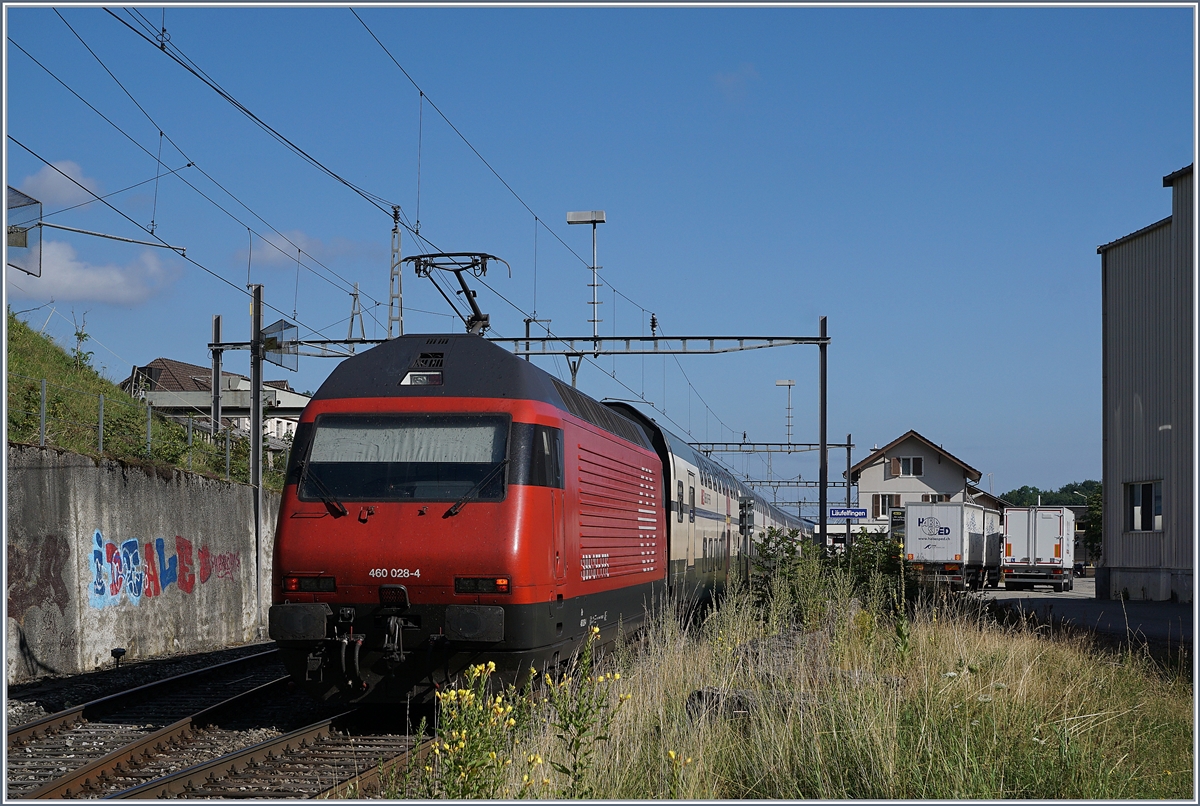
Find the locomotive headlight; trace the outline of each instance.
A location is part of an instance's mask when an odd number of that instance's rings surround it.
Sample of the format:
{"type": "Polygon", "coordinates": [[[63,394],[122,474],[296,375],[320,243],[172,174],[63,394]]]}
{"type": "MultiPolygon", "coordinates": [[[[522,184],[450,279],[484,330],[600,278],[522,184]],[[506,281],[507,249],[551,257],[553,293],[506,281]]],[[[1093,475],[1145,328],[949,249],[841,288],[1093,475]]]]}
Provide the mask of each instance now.
{"type": "Polygon", "coordinates": [[[402,379],[399,385],[406,386],[438,386],[442,385],[442,372],[434,372],[409,371],[402,379]]]}

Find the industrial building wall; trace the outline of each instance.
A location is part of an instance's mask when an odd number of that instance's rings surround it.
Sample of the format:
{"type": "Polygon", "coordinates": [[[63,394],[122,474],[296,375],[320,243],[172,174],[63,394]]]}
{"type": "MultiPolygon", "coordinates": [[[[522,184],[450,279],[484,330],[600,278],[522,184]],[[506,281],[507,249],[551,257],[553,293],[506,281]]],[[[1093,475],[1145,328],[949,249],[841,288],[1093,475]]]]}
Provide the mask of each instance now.
{"type": "Polygon", "coordinates": [[[1174,590],[1187,589],[1186,600],[1190,600],[1193,583],[1192,570],[1195,562],[1194,437],[1194,372],[1195,362],[1194,333],[1196,314],[1193,303],[1195,252],[1193,220],[1193,172],[1189,172],[1174,179],[1172,220],[1179,223],[1172,227],[1173,284],[1171,293],[1174,307],[1172,319],[1172,340],[1173,408],[1171,436],[1173,446],[1168,473],[1170,501],[1164,502],[1171,525],[1168,560],[1175,571],[1174,590]]]}
{"type": "Polygon", "coordinates": [[[122,646],[130,659],[214,649],[255,639],[270,602],[270,566],[279,495],[264,495],[260,585],[256,583],[252,488],[175,470],[162,471],[45,448],[9,444],[7,460],[6,629],[6,680],[11,683],[52,674],[79,673],[113,663],[111,649],[122,646]]]}
{"type": "Polygon", "coordinates": [[[1104,411],[1104,564],[1109,588],[1097,594],[1156,600],[1192,598],[1193,529],[1192,496],[1192,252],[1190,196],[1191,174],[1186,175],[1186,188],[1176,187],[1174,215],[1102,250],[1103,301],[1104,411]],[[1127,531],[1127,483],[1162,481],[1163,531],[1127,531]]]}

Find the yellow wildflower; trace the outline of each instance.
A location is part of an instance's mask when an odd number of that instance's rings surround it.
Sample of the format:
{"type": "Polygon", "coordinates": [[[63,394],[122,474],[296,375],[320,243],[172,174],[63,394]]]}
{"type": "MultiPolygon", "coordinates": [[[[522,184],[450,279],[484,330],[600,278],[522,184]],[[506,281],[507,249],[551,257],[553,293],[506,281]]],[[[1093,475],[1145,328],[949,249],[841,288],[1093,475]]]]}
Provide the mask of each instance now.
{"type": "Polygon", "coordinates": [[[670,760],[674,761],[676,757],[676,754],[674,750],[669,750],[668,753],[670,760]]]}

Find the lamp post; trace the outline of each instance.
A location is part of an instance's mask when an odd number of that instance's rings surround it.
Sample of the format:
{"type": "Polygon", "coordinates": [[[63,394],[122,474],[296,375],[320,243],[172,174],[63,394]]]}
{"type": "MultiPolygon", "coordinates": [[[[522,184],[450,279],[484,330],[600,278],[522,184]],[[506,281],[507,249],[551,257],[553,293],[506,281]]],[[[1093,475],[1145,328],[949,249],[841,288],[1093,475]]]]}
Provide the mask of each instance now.
{"type": "Polygon", "coordinates": [[[593,257],[591,266],[592,276],[592,295],[593,317],[590,321],[593,325],[593,338],[598,339],[598,324],[600,320],[598,316],[598,308],[599,302],[597,296],[598,282],[596,273],[599,268],[597,264],[596,233],[596,225],[600,223],[606,223],[605,212],[601,210],[594,210],[590,211],[567,212],[567,224],[591,224],[592,228],[593,257]]]}

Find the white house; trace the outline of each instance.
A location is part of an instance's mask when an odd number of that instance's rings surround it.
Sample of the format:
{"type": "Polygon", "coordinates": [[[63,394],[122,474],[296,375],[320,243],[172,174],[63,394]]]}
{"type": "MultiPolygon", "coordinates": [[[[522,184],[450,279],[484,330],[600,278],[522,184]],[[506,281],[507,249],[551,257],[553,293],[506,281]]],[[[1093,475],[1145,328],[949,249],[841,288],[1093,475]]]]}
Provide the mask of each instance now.
{"type": "Polygon", "coordinates": [[[850,469],[850,485],[857,485],[859,506],[867,510],[867,519],[859,522],[854,529],[865,528],[872,531],[884,531],[889,528],[891,512],[909,503],[932,502],[960,502],[977,503],[989,508],[1002,509],[1007,503],[975,486],[982,476],[980,472],[913,430],[911,430],[885,446],[877,449],[850,469]]]}

